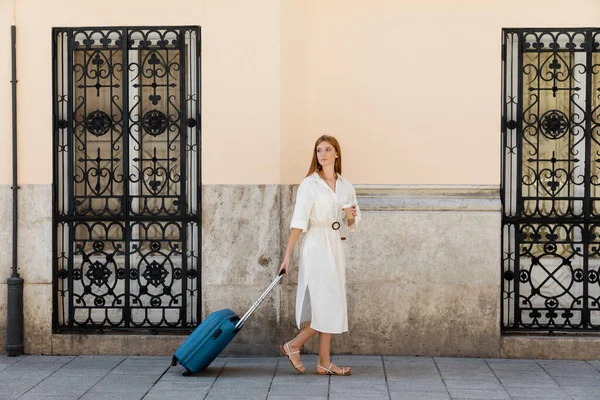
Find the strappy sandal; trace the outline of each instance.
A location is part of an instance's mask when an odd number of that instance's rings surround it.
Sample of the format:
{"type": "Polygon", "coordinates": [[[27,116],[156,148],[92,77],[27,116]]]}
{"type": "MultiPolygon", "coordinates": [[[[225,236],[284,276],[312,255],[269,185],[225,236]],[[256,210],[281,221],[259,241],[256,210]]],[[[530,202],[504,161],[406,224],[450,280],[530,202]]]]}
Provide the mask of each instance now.
{"type": "Polygon", "coordinates": [[[349,367],[346,371],[346,367],[341,367],[342,372],[340,373],[331,370],[331,367],[334,365],[332,361],[328,369],[317,364],[317,368],[320,368],[325,370],[327,372],[315,372],[316,375],[331,375],[346,376],[351,375],[351,371],[349,367]]]}
{"type": "Polygon", "coordinates": [[[292,352],[290,348],[288,343],[283,344],[285,345],[280,345],[279,347],[282,353],[287,357],[290,362],[290,363],[299,373],[303,373],[305,371],[298,369],[304,365],[301,363],[297,365],[294,364],[291,358],[291,355],[296,354],[301,352],[298,351],[292,352]],[[286,350],[287,347],[287,352],[286,350]]]}

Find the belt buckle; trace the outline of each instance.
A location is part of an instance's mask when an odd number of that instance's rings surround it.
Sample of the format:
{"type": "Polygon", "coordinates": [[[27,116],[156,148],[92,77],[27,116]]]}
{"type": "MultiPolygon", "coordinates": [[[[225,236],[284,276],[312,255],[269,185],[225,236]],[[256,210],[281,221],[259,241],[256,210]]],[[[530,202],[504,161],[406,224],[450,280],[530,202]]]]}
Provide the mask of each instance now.
{"type": "Polygon", "coordinates": [[[336,221],[332,223],[332,229],[335,230],[339,230],[340,228],[340,223],[336,221]]]}

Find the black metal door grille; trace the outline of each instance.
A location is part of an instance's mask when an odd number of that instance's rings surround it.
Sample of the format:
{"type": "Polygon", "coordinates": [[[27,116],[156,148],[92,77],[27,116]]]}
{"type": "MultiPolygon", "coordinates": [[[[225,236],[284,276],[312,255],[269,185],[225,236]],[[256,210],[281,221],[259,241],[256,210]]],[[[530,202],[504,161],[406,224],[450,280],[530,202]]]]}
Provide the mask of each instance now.
{"type": "Polygon", "coordinates": [[[502,327],[504,331],[543,330],[596,331],[600,329],[600,43],[600,29],[507,29],[503,31],[502,64],[502,167],[501,194],[503,206],[502,243],[502,327]]]}
{"type": "Polygon", "coordinates": [[[56,331],[145,329],[153,331],[188,330],[198,323],[200,306],[200,111],[200,32],[198,27],[109,27],[105,28],[57,28],[53,30],[53,146],[54,150],[53,191],[53,264],[54,302],[53,325],[56,331]]]}

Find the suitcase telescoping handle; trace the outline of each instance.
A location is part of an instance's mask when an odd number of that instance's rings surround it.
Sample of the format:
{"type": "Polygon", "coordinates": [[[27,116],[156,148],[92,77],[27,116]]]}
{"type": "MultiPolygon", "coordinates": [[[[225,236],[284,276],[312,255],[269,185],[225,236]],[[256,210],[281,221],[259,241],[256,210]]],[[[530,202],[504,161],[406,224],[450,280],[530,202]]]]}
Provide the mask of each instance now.
{"type": "Polygon", "coordinates": [[[235,327],[235,330],[238,331],[242,328],[245,322],[258,307],[266,297],[279,281],[282,277],[286,270],[282,270],[270,285],[260,297],[238,322],[235,327]]]}

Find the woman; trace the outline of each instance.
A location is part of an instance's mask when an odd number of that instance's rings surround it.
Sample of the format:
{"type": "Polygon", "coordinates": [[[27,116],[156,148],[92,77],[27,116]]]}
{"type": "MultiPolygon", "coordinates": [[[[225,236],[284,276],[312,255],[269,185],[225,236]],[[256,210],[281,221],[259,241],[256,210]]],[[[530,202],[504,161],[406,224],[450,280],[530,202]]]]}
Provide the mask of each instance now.
{"type": "Polygon", "coordinates": [[[330,350],[331,335],[348,331],[347,315],[344,253],[339,229],[342,223],[346,224],[351,232],[355,230],[360,219],[360,212],[357,203],[355,190],[348,180],[341,176],[342,167],[341,150],[338,142],[334,137],[325,135],[317,139],[309,172],[298,188],[295,207],[291,225],[292,230],[286,252],[280,270],[288,271],[293,248],[301,232],[307,232],[302,244],[299,263],[298,286],[296,300],[296,320],[299,330],[303,322],[310,322],[294,339],[280,346],[281,351],[286,355],[295,369],[301,373],[306,370],[301,363],[299,351],[302,345],[316,333],[319,332],[319,356],[316,375],[351,375],[351,368],[341,368],[331,363],[330,350]]]}

